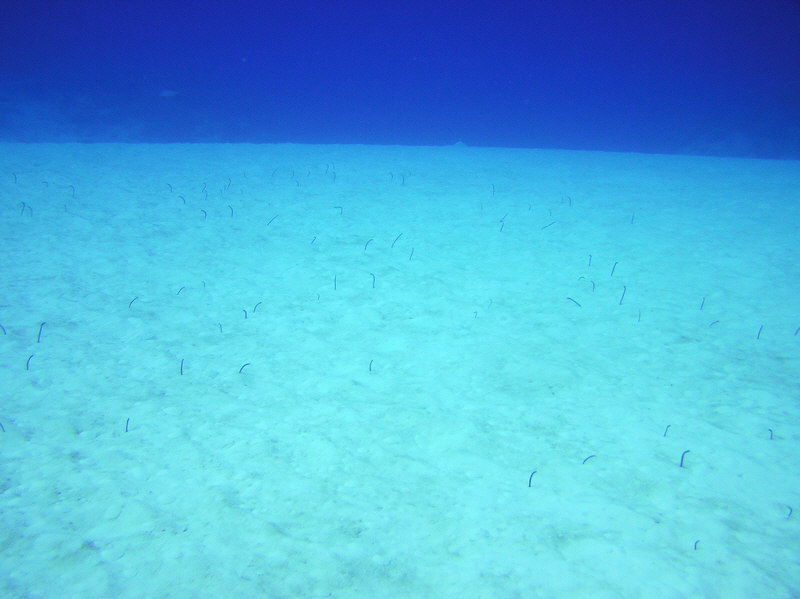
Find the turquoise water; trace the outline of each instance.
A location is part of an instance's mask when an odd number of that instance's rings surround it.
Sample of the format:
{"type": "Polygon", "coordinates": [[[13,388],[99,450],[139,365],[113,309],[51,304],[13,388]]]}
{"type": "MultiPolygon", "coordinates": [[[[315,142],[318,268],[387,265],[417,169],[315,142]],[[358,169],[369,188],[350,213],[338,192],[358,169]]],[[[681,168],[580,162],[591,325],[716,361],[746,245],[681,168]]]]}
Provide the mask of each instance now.
{"type": "Polygon", "coordinates": [[[798,445],[800,158],[800,10],[785,0],[706,2],[416,2],[51,2],[28,0],[3,7],[0,38],[0,596],[12,598],[269,597],[593,597],[800,597],[798,445]]]}

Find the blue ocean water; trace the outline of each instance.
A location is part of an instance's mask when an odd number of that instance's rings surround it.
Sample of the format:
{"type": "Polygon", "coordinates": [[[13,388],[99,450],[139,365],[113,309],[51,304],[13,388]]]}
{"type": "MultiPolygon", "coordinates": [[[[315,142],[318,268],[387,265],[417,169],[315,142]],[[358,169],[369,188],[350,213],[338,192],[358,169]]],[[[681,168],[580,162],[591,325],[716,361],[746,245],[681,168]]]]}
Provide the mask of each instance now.
{"type": "Polygon", "coordinates": [[[704,0],[696,2],[602,0],[541,2],[317,2],[280,0],[268,2],[54,2],[36,0],[5,4],[0,29],[0,141],[188,141],[411,144],[528,147],[799,158],[800,149],[800,3],[789,0],[704,0]]]}
{"type": "Polygon", "coordinates": [[[3,6],[0,18],[0,597],[93,598],[414,597],[800,597],[800,477],[795,474],[800,442],[800,236],[800,141],[800,13],[796,2],[617,2],[307,3],[32,2],[3,6]]]}

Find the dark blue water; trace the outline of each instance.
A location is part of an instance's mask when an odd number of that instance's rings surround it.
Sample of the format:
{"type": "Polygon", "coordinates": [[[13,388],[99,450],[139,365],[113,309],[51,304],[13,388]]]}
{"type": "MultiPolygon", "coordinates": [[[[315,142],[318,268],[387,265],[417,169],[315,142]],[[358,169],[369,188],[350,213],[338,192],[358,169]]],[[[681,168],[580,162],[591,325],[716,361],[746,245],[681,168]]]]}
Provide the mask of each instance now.
{"type": "Polygon", "coordinates": [[[26,2],[4,3],[0,20],[0,139],[20,141],[187,141],[432,144],[562,148],[800,158],[800,3],[795,0],[626,1],[622,0],[458,2],[337,2],[269,1],[253,3],[183,2],[26,2]]]}

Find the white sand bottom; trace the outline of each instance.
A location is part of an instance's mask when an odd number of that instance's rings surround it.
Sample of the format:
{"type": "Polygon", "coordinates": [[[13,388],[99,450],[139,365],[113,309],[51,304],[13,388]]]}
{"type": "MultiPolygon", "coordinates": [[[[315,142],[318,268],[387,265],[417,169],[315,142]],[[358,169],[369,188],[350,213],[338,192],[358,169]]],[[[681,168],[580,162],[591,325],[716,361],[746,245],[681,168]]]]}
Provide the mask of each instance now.
{"type": "Polygon", "coordinates": [[[0,594],[4,597],[773,597],[800,594],[800,512],[800,420],[800,235],[800,163],[547,151],[342,146],[150,145],[4,145],[0,145],[0,410],[0,594]]]}

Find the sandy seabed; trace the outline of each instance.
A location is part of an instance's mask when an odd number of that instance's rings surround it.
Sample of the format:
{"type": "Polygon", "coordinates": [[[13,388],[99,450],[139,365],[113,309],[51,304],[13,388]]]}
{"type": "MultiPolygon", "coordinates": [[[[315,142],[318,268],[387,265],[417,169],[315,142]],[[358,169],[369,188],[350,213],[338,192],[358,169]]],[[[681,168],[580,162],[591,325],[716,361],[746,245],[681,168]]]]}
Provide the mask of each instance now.
{"type": "Polygon", "coordinates": [[[0,144],[0,515],[0,594],[5,597],[726,597],[796,597],[800,592],[800,195],[800,162],[533,150],[287,145],[138,145],[0,144]]]}

